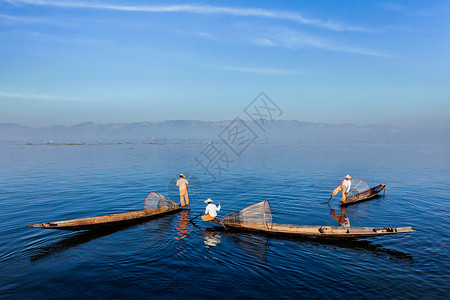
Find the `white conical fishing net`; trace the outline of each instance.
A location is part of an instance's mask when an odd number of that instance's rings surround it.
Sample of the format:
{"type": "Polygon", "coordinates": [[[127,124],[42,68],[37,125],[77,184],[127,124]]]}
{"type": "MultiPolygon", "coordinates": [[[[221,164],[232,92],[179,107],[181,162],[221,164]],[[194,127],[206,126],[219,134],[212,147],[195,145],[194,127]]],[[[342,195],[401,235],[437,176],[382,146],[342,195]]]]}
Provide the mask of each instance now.
{"type": "Polygon", "coordinates": [[[369,185],[363,180],[356,178],[355,178],[351,180],[351,187],[350,192],[348,192],[346,197],[347,201],[353,201],[360,200],[364,199],[368,197],[370,193],[369,189],[370,189],[369,185]]]}
{"type": "Polygon", "coordinates": [[[248,225],[257,226],[262,226],[269,230],[272,228],[272,215],[270,205],[267,200],[262,202],[258,203],[237,211],[228,214],[221,218],[221,222],[226,225],[227,224],[241,226],[250,226],[248,225]]]}
{"type": "Polygon", "coordinates": [[[156,192],[151,192],[147,194],[147,195],[144,202],[144,209],[169,209],[178,206],[175,202],[163,196],[156,192]]]}

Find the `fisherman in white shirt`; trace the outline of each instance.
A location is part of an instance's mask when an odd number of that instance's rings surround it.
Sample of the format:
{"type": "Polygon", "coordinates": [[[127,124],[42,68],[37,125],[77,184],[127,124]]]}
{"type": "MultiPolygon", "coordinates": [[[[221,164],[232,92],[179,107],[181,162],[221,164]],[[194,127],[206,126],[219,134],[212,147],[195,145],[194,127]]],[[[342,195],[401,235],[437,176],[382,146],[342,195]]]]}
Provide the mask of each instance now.
{"type": "Polygon", "coordinates": [[[351,182],[350,180],[351,176],[347,174],[344,180],[340,182],[340,184],[331,194],[332,198],[333,197],[340,191],[342,191],[342,193],[341,202],[344,203],[346,202],[346,195],[350,190],[351,186],[351,182]]]}
{"type": "Polygon", "coordinates": [[[220,204],[222,201],[216,206],[217,205],[212,204],[213,200],[212,200],[209,198],[203,202],[207,203],[209,203],[208,204],[205,210],[205,215],[201,216],[204,221],[210,221],[214,220],[217,215],[217,211],[220,211],[220,204]]]}
{"type": "Polygon", "coordinates": [[[180,199],[181,207],[189,206],[189,196],[187,187],[189,184],[190,183],[186,180],[184,175],[182,174],[180,174],[176,184],[179,188],[180,195],[180,199]]]}

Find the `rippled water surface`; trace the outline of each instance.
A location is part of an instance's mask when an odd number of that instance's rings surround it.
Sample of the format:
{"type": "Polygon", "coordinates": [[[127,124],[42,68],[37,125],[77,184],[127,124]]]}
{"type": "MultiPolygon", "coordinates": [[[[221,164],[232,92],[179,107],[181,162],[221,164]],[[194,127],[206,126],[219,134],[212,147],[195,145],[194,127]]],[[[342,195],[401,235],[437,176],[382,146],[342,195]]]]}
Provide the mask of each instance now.
{"type": "Polygon", "coordinates": [[[424,145],[383,143],[365,144],[278,144],[273,142],[252,145],[214,181],[197,166],[194,158],[205,148],[204,144],[156,144],[28,145],[21,143],[0,143],[0,237],[0,294],[2,298],[34,299],[125,298],[235,298],[388,298],[447,298],[449,291],[449,237],[450,145],[445,143],[424,145]],[[219,216],[266,199],[271,203],[274,223],[338,225],[331,212],[341,213],[337,197],[329,205],[321,204],[346,173],[365,180],[372,186],[382,183],[388,184],[385,197],[348,207],[345,212],[352,226],[413,226],[417,231],[412,233],[343,242],[333,242],[274,237],[257,234],[227,232],[209,223],[198,221],[194,225],[186,221],[204,210],[203,200],[208,197],[223,203],[219,216]],[[180,171],[193,177],[191,209],[125,228],[90,232],[71,232],[27,228],[26,224],[96,216],[142,209],[144,198],[149,191],[157,191],[165,195],[176,195],[173,179],[180,171]]]}

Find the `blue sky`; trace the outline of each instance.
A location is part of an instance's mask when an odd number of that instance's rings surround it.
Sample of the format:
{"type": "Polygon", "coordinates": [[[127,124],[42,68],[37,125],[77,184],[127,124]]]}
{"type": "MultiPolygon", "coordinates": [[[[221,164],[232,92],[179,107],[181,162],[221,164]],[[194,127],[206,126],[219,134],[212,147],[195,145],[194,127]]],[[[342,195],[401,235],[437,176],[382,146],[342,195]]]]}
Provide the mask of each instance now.
{"type": "Polygon", "coordinates": [[[69,125],[90,121],[100,123],[158,121],[173,119],[187,119],[211,121],[234,119],[262,90],[284,110],[282,118],[327,123],[384,124],[450,124],[450,1],[181,1],[44,1],[30,0],[20,1],[0,0],[0,124],[9,122],[35,126],[43,126],[56,124],[69,125]]]}

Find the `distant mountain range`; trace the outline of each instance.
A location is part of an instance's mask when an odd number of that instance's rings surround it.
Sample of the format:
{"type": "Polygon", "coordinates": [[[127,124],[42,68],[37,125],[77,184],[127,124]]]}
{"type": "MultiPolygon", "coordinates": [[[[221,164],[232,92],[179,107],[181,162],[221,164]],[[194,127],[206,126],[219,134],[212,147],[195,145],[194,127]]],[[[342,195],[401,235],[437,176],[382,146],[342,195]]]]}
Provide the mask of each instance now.
{"type": "MultiPolygon", "coordinates": [[[[0,141],[46,142],[71,143],[140,141],[144,142],[163,141],[221,141],[219,136],[233,121],[221,121],[215,122],[188,120],[170,120],[159,122],[117,123],[111,124],[98,124],[90,122],[69,126],[53,126],[38,128],[9,123],[0,125],[0,141]]],[[[448,131],[444,129],[440,131],[433,130],[404,128],[398,126],[376,125],[359,126],[352,124],[331,124],[315,123],[292,120],[264,120],[264,126],[258,127],[251,121],[243,121],[261,141],[291,141],[314,142],[401,142],[424,141],[450,141],[448,131]]]]}

